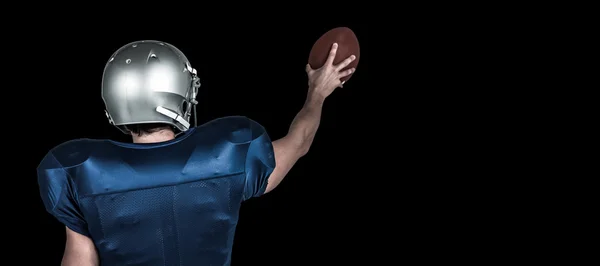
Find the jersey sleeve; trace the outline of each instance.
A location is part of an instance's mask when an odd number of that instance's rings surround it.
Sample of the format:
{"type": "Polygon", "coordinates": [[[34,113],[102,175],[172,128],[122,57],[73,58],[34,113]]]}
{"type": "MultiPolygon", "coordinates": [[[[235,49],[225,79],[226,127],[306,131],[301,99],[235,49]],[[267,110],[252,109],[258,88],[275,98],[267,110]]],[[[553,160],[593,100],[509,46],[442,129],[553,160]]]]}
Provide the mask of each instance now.
{"type": "Polygon", "coordinates": [[[47,154],[38,167],[38,181],[41,197],[46,210],[58,220],[70,229],[85,236],[89,236],[87,224],[81,212],[77,199],[77,195],[74,183],[68,174],[51,151],[47,154]]]}
{"type": "Polygon", "coordinates": [[[244,200],[254,197],[261,196],[265,192],[270,174],[274,171],[275,165],[274,150],[270,139],[264,127],[254,121],[249,120],[252,134],[252,138],[247,151],[245,166],[246,182],[245,187],[244,200]]]}

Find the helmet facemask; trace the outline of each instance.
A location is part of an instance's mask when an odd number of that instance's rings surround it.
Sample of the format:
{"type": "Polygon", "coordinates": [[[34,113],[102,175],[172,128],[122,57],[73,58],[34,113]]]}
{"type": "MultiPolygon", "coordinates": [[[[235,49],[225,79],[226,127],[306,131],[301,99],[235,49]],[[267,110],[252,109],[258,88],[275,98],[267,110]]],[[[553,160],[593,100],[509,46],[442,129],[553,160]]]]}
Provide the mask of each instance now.
{"type": "Polygon", "coordinates": [[[171,118],[175,121],[176,127],[181,131],[187,131],[190,127],[190,123],[188,122],[193,110],[194,116],[194,126],[197,126],[196,107],[197,102],[196,99],[199,87],[201,86],[200,79],[197,77],[196,70],[192,68],[189,64],[187,64],[188,70],[192,76],[192,80],[188,91],[185,98],[180,107],[182,111],[182,115],[181,116],[176,112],[162,106],[157,106],[156,111],[171,118]]]}

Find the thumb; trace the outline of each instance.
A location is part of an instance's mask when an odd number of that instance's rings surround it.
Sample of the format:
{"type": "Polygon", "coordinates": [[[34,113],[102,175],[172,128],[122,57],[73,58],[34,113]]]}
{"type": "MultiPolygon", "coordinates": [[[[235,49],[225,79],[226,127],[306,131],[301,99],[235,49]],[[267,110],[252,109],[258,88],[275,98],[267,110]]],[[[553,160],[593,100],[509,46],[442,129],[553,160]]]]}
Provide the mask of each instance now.
{"type": "Polygon", "coordinates": [[[307,64],[305,68],[305,71],[309,74],[313,73],[311,72],[314,71],[310,65],[311,64],[307,64]]]}

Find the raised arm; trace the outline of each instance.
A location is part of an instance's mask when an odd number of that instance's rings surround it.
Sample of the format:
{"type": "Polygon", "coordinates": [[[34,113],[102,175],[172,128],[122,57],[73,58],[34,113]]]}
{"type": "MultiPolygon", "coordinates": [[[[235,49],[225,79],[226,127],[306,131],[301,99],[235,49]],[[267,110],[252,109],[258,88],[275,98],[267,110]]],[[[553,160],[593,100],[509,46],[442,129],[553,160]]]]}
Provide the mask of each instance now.
{"type": "Polygon", "coordinates": [[[328,58],[324,66],[316,70],[312,69],[310,65],[306,66],[309,82],[309,86],[307,98],[303,107],[293,121],[286,136],[273,142],[273,147],[275,155],[276,166],[272,174],[269,176],[268,183],[265,193],[269,192],[279,185],[279,184],[298,160],[307,153],[312,143],[320,123],[322,107],[325,99],[338,87],[342,85],[340,78],[344,77],[352,73],[354,69],[342,70],[354,60],[355,56],[351,56],[338,65],[333,65],[337,49],[337,44],[333,44],[328,58]]]}

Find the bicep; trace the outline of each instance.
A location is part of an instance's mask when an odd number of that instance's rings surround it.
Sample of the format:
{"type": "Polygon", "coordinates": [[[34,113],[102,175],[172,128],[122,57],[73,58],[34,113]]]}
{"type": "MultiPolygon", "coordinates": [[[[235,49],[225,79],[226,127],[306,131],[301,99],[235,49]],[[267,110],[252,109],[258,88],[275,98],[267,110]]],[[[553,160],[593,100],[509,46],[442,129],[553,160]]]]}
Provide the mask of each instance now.
{"type": "Polygon", "coordinates": [[[265,129],[258,123],[251,121],[250,127],[252,130],[252,140],[249,145],[246,157],[246,190],[245,199],[258,196],[271,191],[278,186],[294,165],[303,154],[305,154],[298,143],[291,136],[287,136],[272,142],[269,137],[265,129]]]}
{"type": "Polygon", "coordinates": [[[66,227],[66,244],[62,262],[62,266],[95,266],[99,265],[99,260],[97,252],[93,242],[89,237],[85,236],[74,231],[66,227]]]}
{"type": "Polygon", "coordinates": [[[294,142],[284,137],[284,138],[277,140],[272,143],[276,165],[273,171],[269,177],[267,187],[265,193],[269,192],[279,185],[283,179],[302,155],[301,150],[294,145],[294,142]]]}

